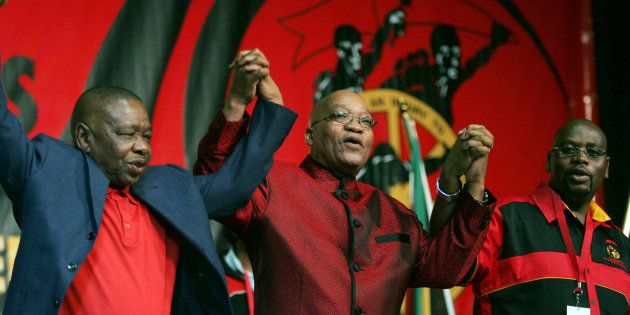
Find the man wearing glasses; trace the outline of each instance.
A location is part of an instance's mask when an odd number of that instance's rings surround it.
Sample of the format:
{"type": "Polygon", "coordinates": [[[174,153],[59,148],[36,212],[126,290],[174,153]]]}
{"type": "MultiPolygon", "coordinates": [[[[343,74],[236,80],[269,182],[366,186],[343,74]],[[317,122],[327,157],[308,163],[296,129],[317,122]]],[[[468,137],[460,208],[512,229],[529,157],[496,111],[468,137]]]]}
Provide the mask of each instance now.
{"type": "MultiPolygon", "coordinates": [[[[451,287],[462,280],[471,267],[481,246],[491,210],[480,201],[484,195],[485,160],[493,142],[492,135],[481,126],[471,126],[461,133],[445,164],[440,183],[444,198],[452,201],[439,200],[435,207],[450,211],[457,208],[441,230],[431,237],[427,236],[413,211],[373,186],[358,182],[355,177],[366,162],[372,149],[374,121],[362,98],[354,92],[342,90],[323,98],[313,109],[305,136],[310,153],[299,166],[276,161],[266,179],[258,188],[250,202],[233,215],[220,220],[232,228],[244,241],[253,267],[256,285],[254,306],[256,314],[398,314],[407,286],[451,287]],[[468,181],[467,189],[460,189],[459,177],[466,174],[468,181]]],[[[195,171],[199,173],[212,172],[220,165],[222,147],[229,147],[230,138],[239,128],[236,114],[217,118],[213,125],[223,126],[223,133],[218,140],[208,135],[201,141],[195,171]]],[[[250,63],[267,63],[262,52],[254,50],[241,53],[235,62],[235,71],[245,71],[250,63]]]]}
{"type": "Polygon", "coordinates": [[[607,143],[605,135],[599,127],[588,120],[578,119],[569,121],[558,130],[547,158],[546,170],[551,174],[548,184],[541,184],[531,195],[502,198],[498,200],[489,226],[487,240],[478,257],[476,269],[471,281],[476,295],[475,314],[590,314],[626,314],[630,314],[628,303],[630,296],[630,241],[611,221],[608,215],[593,200],[596,191],[608,174],[609,158],[606,151],[607,143]]]}

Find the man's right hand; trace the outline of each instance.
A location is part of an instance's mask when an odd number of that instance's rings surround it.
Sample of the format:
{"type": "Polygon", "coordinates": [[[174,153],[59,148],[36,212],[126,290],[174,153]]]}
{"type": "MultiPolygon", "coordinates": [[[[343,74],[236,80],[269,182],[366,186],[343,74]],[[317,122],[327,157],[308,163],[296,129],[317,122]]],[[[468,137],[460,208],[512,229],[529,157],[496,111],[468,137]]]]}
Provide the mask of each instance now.
{"type": "Polygon", "coordinates": [[[469,193],[477,199],[477,197],[482,198],[483,194],[485,177],[487,162],[487,157],[494,143],[494,137],[483,125],[473,125],[468,126],[460,131],[456,142],[451,150],[447,159],[444,164],[440,178],[441,187],[448,192],[456,192],[459,183],[459,177],[466,174],[466,180],[472,187],[469,186],[469,193]]]}
{"type": "Polygon", "coordinates": [[[230,66],[233,70],[233,74],[231,86],[223,110],[226,120],[231,121],[237,121],[242,119],[246,107],[255,98],[257,91],[257,87],[260,81],[269,76],[269,63],[264,54],[256,48],[251,50],[240,51],[230,66]]]}
{"type": "Polygon", "coordinates": [[[494,144],[494,140],[493,136],[484,126],[478,125],[471,125],[466,128],[462,138],[465,139],[462,146],[464,149],[469,151],[473,159],[465,174],[466,180],[468,187],[469,193],[474,196],[477,194],[483,195],[488,156],[491,149],[494,144]]]}
{"type": "Polygon", "coordinates": [[[394,33],[397,37],[402,37],[405,33],[405,12],[400,8],[391,11],[387,16],[385,22],[386,26],[391,27],[394,33]]]}
{"type": "Polygon", "coordinates": [[[261,79],[258,84],[257,89],[257,96],[267,101],[280,105],[284,105],[282,96],[278,87],[271,77],[271,75],[267,75],[267,76],[261,79]]]}

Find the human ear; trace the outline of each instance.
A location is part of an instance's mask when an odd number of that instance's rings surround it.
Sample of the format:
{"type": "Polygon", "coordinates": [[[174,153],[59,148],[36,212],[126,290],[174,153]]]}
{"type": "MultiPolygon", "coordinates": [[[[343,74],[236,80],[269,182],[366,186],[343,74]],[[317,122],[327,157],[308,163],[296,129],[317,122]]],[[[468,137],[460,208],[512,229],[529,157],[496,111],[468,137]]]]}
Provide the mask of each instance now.
{"type": "Polygon", "coordinates": [[[75,144],[82,152],[89,153],[91,149],[92,133],[91,129],[87,125],[83,123],[79,123],[75,128],[75,144]]]}
{"type": "Polygon", "coordinates": [[[311,128],[307,128],[305,132],[305,143],[310,146],[312,146],[313,142],[312,135],[313,133],[313,129],[311,128]]]}
{"type": "Polygon", "coordinates": [[[551,156],[548,152],[547,157],[546,164],[545,168],[546,172],[550,173],[550,160],[551,156]]]}

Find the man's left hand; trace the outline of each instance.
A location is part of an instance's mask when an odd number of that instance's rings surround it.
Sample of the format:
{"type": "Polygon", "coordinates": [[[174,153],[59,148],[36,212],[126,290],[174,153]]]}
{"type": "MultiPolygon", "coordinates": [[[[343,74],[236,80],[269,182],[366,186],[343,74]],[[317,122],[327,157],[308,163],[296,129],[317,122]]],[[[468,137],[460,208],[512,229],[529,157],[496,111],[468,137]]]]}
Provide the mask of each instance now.
{"type": "Polygon", "coordinates": [[[451,150],[443,166],[440,178],[440,183],[445,190],[452,192],[456,191],[460,177],[465,174],[468,183],[484,183],[487,161],[487,157],[494,143],[494,137],[484,126],[472,124],[461,130],[458,134],[458,138],[451,150]]]}
{"type": "Polygon", "coordinates": [[[261,80],[269,75],[269,63],[264,54],[260,50],[256,49],[242,51],[238,54],[230,66],[233,70],[233,74],[231,86],[229,91],[223,111],[225,118],[229,121],[236,121],[241,119],[245,111],[246,106],[253,100],[257,92],[257,86],[261,80]]]}

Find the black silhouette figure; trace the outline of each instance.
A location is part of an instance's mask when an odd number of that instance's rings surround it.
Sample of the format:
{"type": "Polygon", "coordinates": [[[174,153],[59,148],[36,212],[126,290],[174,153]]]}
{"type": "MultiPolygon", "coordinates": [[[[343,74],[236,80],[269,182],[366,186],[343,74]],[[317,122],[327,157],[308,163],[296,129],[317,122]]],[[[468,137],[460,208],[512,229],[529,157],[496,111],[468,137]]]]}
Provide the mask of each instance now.
{"type": "Polygon", "coordinates": [[[462,83],[474,75],[477,70],[488,62],[495,49],[507,42],[510,32],[500,24],[496,22],[493,23],[490,43],[485,47],[481,49],[462,66],[460,41],[455,28],[449,25],[437,25],[431,34],[431,47],[434,63],[430,63],[427,51],[423,49],[413,52],[398,60],[394,69],[394,75],[380,86],[387,88],[394,88],[408,93],[423,101],[435,109],[450,125],[453,121],[451,107],[452,97],[462,83]]]}
{"type": "Polygon", "coordinates": [[[316,103],[321,99],[334,91],[342,89],[348,89],[357,92],[362,92],[365,80],[376,66],[380,59],[383,47],[392,34],[396,37],[404,36],[404,20],[405,14],[402,9],[395,9],[386,16],[383,26],[379,28],[371,44],[372,51],[366,54],[363,51],[362,37],[358,30],[352,25],[341,25],[335,30],[334,37],[334,44],[337,52],[338,60],[336,68],[334,72],[329,70],[320,73],[315,82],[315,87],[314,102],[316,103]]]}
{"type": "Polygon", "coordinates": [[[373,154],[356,178],[361,181],[374,186],[388,193],[392,186],[399,184],[408,183],[409,179],[409,171],[403,162],[398,157],[389,143],[382,142],[378,144],[373,154]]]}

